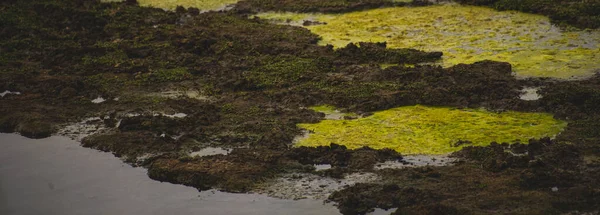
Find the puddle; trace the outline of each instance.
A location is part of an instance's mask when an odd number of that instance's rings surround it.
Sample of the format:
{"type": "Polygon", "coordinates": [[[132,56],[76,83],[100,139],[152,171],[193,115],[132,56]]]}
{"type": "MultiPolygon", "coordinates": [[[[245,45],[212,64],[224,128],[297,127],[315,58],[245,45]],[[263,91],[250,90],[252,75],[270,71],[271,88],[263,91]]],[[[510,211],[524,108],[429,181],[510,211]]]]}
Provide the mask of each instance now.
{"type": "Polygon", "coordinates": [[[314,164],[316,165],[312,165],[315,167],[316,171],[327,170],[332,168],[333,167],[329,164],[314,164]]]}
{"type": "Polygon", "coordinates": [[[538,113],[528,113],[509,111],[498,113],[489,112],[479,109],[462,109],[438,107],[416,106],[400,107],[378,112],[370,116],[352,120],[323,120],[318,123],[297,125],[309,132],[307,136],[296,137],[295,145],[312,147],[321,146],[327,146],[333,143],[344,145],[351,149],[360,148],[366,146],[376,149],[390,148],[406,155],[421,154],[447,154],[459,150],[465,146],[485,146],[494,141],[512,143],[518,140],[527,140],[532,138],[553,137],[565,128],[567,123],[553,118],[552,114],[538,113]]]}
{"type": "Polygon", "coordinates": [[[357,183],[366,183],[375,182],[379,180],[378,176],[372,173],[355,173],[347,175],[344,179],[337,179],[319,176],[307,173],[293,173],[281,177],[268,182],[256,189],[255,192],[265,194],[272,197],[284,199],[302,199],[325,200],[329,195],[335,191],[343,189],[347,186],[351,186],[357,183]]]}
{"type": "Polygon", "coordinates": [[[149,95],[154,96],[158,96],[162,97],[175,99],[181,97],[185,97],[193,99],[195,99],[203,101],[209,101],[210,97],[201,94],[199,91],[195,90],[188,90],[186,91],[168,91],[157,93],[152,93],[149,95]]]}
{"type": "Polygon", "coordinates": [[[176,113],[174,114],[154,114],[154,116],[157,116],[162,115],[166,117],[173,118],[183,118],[187,117],[187,114],[183,113],[176,113]]]}
{"type": "Polygon", "coordinates": [[[374,168],[378,170],[385,169],[399,169],[416,167],[431,166],[448,166],[453,164],[451,163],[457,160],[446,155],[407,155],[403,157],[402,161],[388,161],[381,163],[376,164],[374,168]]]}
{"type": "Polygon", "coordinates": [[[101,97],[98,97],[90,102],[97,104],[107,101],[105,99],[101,97]]]}
{"type": "MultiPolygon", "coordinates": [[[[153,113],[152,116],[163,116],[171,118],[183,118],[187,117],[187,114],[183,113],[167,114],[159,112],[155,112],[157,113],[153,113]]],[[[144,115],[146,114],[132,113],[128,113],[123,115],[126,117],[135,117],[144,115]]]]}
{"type": "Polygon", "coordinates": [[[314,111],[319,112],[326,114],[325,115],[325,119],[334,120],[349,119],[353,119],[361,117],[357,114],[353,113],[344,113],[332,106],[328,105],[322,105],[320,106],[316,106],[308,108],[314,111]]]}
{"type": "Polygon", "coordinates": [[[232,150],[233,149],[226,149],[218,147],[208,147],[204,148],[199,151],[192,152],[191,151],[190,156],[194,157],[197,156],[201,157],[215,155],[225,155],[229,154],[232,150]]]}
{"type": "Polygon", "coordinates": [[[337,48],[343,47],[352,42],[387,42],[388,48],[412,48],[428,51],[440,51],[444,52],[442,64],[447,67],[461,63],[471,63],[483,60],[493,60],[511,63],[516,74],[523,77],[532,76],[562,78],[584,78],[593,75],[600,67],[600,30],[564,31],[551,24],[548,17],[511,11],[497,11],[487,8],[471,6],[462,6],[455,4],[446,4],[422,7],[404,7],[386,8],[339,14],[307,14],[267,12],[255,16],[283,24],[294,23],[301,23],[305,20],[322,23],[318,25],[303,26],[322,37],[321,45],[331,44],[337,48]]]}
{"type": "Polygon", "coordinates": [[[81,147],[77,142],[63,137],[52,137],[44,139],[30,139],[14,134],[0,134],[0,176],[0,214],[50,214],[73,215],[83,214],[92,215],[115,214],[210,214],[251,215],[274,214],[340,214],[332,204],[324,204],[319,200],[301,200],[297,201],[277,199],[257,194],[237,194],[225,193],[214,190],[199,192],[193,188],[150,180],[146,174],[146,169],[130,167],[111,154],[81,147]]]}
{"type": "Polygon", "coordinates": [[[521,100],[532,101],[538,100],[543,97],[537,93],[539,89],[540,88],[530,87],[525,87],[521,92],[523,93],[519,96],[521,100]]]}
{"type": "Polygon", "coordinates": [[[19,92],[12,92],[7,90],[5,91],[1,93],[0,92],[0,97],[3,97],[9,94],[18,95],[22,94],[19,92]]]}

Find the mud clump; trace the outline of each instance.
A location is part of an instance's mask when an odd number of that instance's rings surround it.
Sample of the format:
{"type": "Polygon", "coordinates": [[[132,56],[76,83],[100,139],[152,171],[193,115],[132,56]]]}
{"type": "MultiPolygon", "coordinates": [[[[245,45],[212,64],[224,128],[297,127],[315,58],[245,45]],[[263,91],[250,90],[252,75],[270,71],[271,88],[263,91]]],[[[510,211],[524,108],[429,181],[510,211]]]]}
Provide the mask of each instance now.
{"type": "Polygon", "coordinates": [[[291,149],[287,156],[292,159],[296,160],[302,164],[308,164],[312,165],[317,164],[329,164],[333,167],[345,167],[356,170],[369,170],[373,168],[373,165],[379,162],[383,162],[389,160],[402,160],[402,157],[399,153],[389,149],[376,150],[366,147],[360,148],[356,150],[349,150],[344,146],[333,143],[329,146],[307,147],[299,147],[291,149]]]}
{"type": "MultiPolygon", "coordinates": [[[[403,214],[399,212],[417,212],[418,205],[429,204],[434,204],[442,198],[441,196],[436,196],[429,191],[410,187],[401,187],[395,184],[385,184],[381,185],[367,184],[357,184],[352,187],[344,190],[333,193],[329,198],[330,201],[334,201],[339,204],[340,212],[343,214],[365,214],[372,211],[375,207],[384,209],[399,208],[395,214],[403,214]]],[[[434,209],[434,207],[428,206],[425,211],[434,209]]],[[[443,212],[445,213],[453,211],[451,210],[443,212]]],[[[429,215],[434,213],[425,213],[429,215]]]]}
{"type": "Polygon", "coordinates": [[[87,137],[82,140],[82,146],[92,148],[107,152],[112,152],[116,156],[125,158],[126,161],[133,162],[137,161],[138,157],[148,154],[163,152],[171,152],[178,148],[177,144],[171,138],[164,138],[150,132],[120,132],[122,133],[110,134],[98,134],[87,137]]]}
{"type": "Polygon", "coordinates": [[[336,168],[325,170],[325,174],[340,177],[348,173],[371,169],[376,162],[400,159],[400,155],[390,150],[374,150],[366,148],[355,150],[349,150],[342,146],[333,145],[329,147],[302,147],[279,150],[260,147],[244,148],[235,149],[227,155],[217,155],[189,158],[191,157],[167,158],[172,156],[167,155],[158,158],[149,165],[149,176],[157,180],[192,186],[202,190],[216,187],[220,189],[232,192],[247,192],[261,182],[281,174],[292,172],[298,172],[305,173],[314,171],[313,164],[330,164],[336,168]]]}
{"type": "Polygon", "coordinates": [[[389,63],[397,63],[401,62],[406,64],[410,64],[422,62],[433,61],[440,59],[443,53],[439,52],[424,52],[411,49],[386,49],[387,46],[385,42],[374,43],[360,42],[358,44],[350,43],[345,47],[336,50],[336,52],[341,58],[349,60],[357,64],[374,62],[389,63]]]}
{"type": "Polygon", "coordinates": [[[215,187],[232,192],[248,192],[252,186],[268,175],[269,169],[269,165],[249,160],[242,161],[238,159],[218,157],[194,159],[182,162],[178,160],[168,159],[156,159],[149,168],[148,176],[153,179],[192,186],[201,190],[207,190],[215,187]]]}

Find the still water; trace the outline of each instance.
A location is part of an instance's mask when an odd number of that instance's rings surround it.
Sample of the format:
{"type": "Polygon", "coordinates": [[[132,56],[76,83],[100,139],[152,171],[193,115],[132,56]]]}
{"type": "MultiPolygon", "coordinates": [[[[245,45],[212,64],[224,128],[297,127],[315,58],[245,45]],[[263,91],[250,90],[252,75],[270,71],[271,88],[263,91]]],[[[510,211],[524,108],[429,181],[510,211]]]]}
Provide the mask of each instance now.
{"type": "Polygon", "coordinates": [[[76,142],[64,137],[54,137],[38,140],[30,139],[14,134],[0,134],[0,215],[54,214],[67,215],[83,214],[87,215],[154,214],[266,214],[339,214],[338,210],[332,205],[327,205],[317,200],[306,200],[294,201],[277,199],[255,194],[233,194],[216,191],[199,192],[193,188],[155,181],[147,177],[145,169],[128,166],[111,154],[82,147],[76,142]]]}

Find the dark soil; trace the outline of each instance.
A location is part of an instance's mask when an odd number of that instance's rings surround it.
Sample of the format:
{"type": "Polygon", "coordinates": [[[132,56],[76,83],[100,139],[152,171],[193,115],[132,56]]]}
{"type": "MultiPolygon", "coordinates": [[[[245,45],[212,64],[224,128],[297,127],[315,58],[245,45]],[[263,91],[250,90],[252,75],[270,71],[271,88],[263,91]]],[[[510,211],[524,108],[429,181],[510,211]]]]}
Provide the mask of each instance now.
{"type": "Polygon", "coordinates": [[[455,213],[460,214],[509,213],[522,214],[555,214],[572,211],[596,211],[600,209],[600,186],[595,179],[600,177],[600,75],[584,81],[563,82],[545,79],[516,80],[512,73],[510,64],[490,61],[459,65],[445,69],[437,66],[395,67],[380,69],[380,64],[428,63],[438,60],[443,53],[430,53],[409,49],[387,49],[385,43],[362,43],[335,50],[330,46],[317,46],[319,37],[300,27],[276,25],[259,19],[248,19],[248,12],[268,10],[340,12],[391,5],[382,1],[242,1],[232,11],[197,14],[197,10],[180,8],[175,12],[139,7],[134,2],[102,4],[89,0],[25,0],[0,2],[0,91],[9,90],[21,95],[8,94],[0,99],[0,132],[18,132],[30,138],[46,138],[66,125],[99,115],[108,129],[85,138],[82,142],[84,146],[111,152],[132,164],[147,167],[151,178],[195,187],[201,190],[216,188],[231,192],[245,192],[262,182],[285,173],[302,172],[315,174],[313,164],[330,164],[335,168],[318,174],[336,177],[355,172],[374,172],[383,178],[384,184],[361,184],[336,192],[330,197],[344,214],[362,214],[374,208],[399,208],[396,213],[423,214],[455,213]],[[511,110],[549,112],[570,123],[568,128],[555,139],[530,140],[530,145],[493,144],[488,147],[468,147],[455,154],[462,161],[454,166],[391,170],[374,170],[373,165],[378,162],[403,159],[401,155],[389,150],[358,149],[350,150],[338,145],[316,148],[290,147],[294,138],[302,133],[295,124],[317,122],[325,116],[305,107],[329,103],[345,110],[367,115],[372,112],[400,106],[419,104],[437,106],[484,108],[494,111],[511,110]],[[189,153],[209,146],[234,149],[230,154],[190,158],[189,153]],[[519,90],[525,86],[540,86],[543,99],[536,101],[519,101],[519,90]],[[202,96],[163,96],[167,91],[196,92],[202,96]],[[164,114],[185,113],[185,118],[173,118],[164,114]],[[99,96],[108,100],[98,104],[90,102],[99,96]]]}

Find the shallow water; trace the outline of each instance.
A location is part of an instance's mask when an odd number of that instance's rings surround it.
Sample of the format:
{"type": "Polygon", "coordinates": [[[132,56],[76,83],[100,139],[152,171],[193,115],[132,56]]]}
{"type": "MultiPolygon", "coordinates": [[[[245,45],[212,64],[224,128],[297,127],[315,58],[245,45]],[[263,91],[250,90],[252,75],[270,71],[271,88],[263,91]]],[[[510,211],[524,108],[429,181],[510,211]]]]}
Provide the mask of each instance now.
{"type": "Polygon", "coordinates": [[[381,163],[375,164],[375,169],[398,169],[419,167],[430,166],[449,166],[454,164],[451,164],[457,160],[446,155],[405,155],[402,160],[405,162],[393,161],[388,161],[381,163]]]}
{"type": "Polygon", "coordinates": [[[522,100],[529,101],[533,101],[538,100],[543,97],[542,96],[538,94],[538,92],[539,88],[533,87],[525,87],[521,92],[523,93],[520,95],[520,99],[522,100]]]}
{"type": "Polygon", "coordinates": [[[107,100],[102,97],[98,97],[90,102],[97,104],[98,104],[106,101],[107,100]]]}
{"type": "Polygon", "coordinates": [[[203,156],[221,155],[225,155],[229,154],[232,150],[219,147],[207,147],[198,151],[192,152],[191,151],[190,156],[195,157],[193,156],[205,157],[203,156]]]}
{"type": "Polygon", "coordinates": [[[123,163],[113,155],[82,147],[76,142],[64,137],[53,137],[35,140],[25,138],[16,134],[0,134],[0,206],[0,215],[55,214],[59,215],[82,214],[90,215],[99,214],[234,214],[339,214],[336,208],[315,200],[304,200],[296,201],[276,199],[256,194],[233,194],[214,191],[199,192],[193,188],[155,181],[147,177],[145,169],[131,167],[123,163]]]}
{"type": "Polygon", "coordinates": [[[373,183],[377,182],[381,179],[373,173],[354,173],[345,175],[343,179],[335,179],[333,178],[320,176],[308,173],[292,173],[266,182],[254,190],[258,193],[262,193],[273,197],[285,199],[302,199],[325,200],[334,192],[340,190],[358,183],[373,183]]]}

